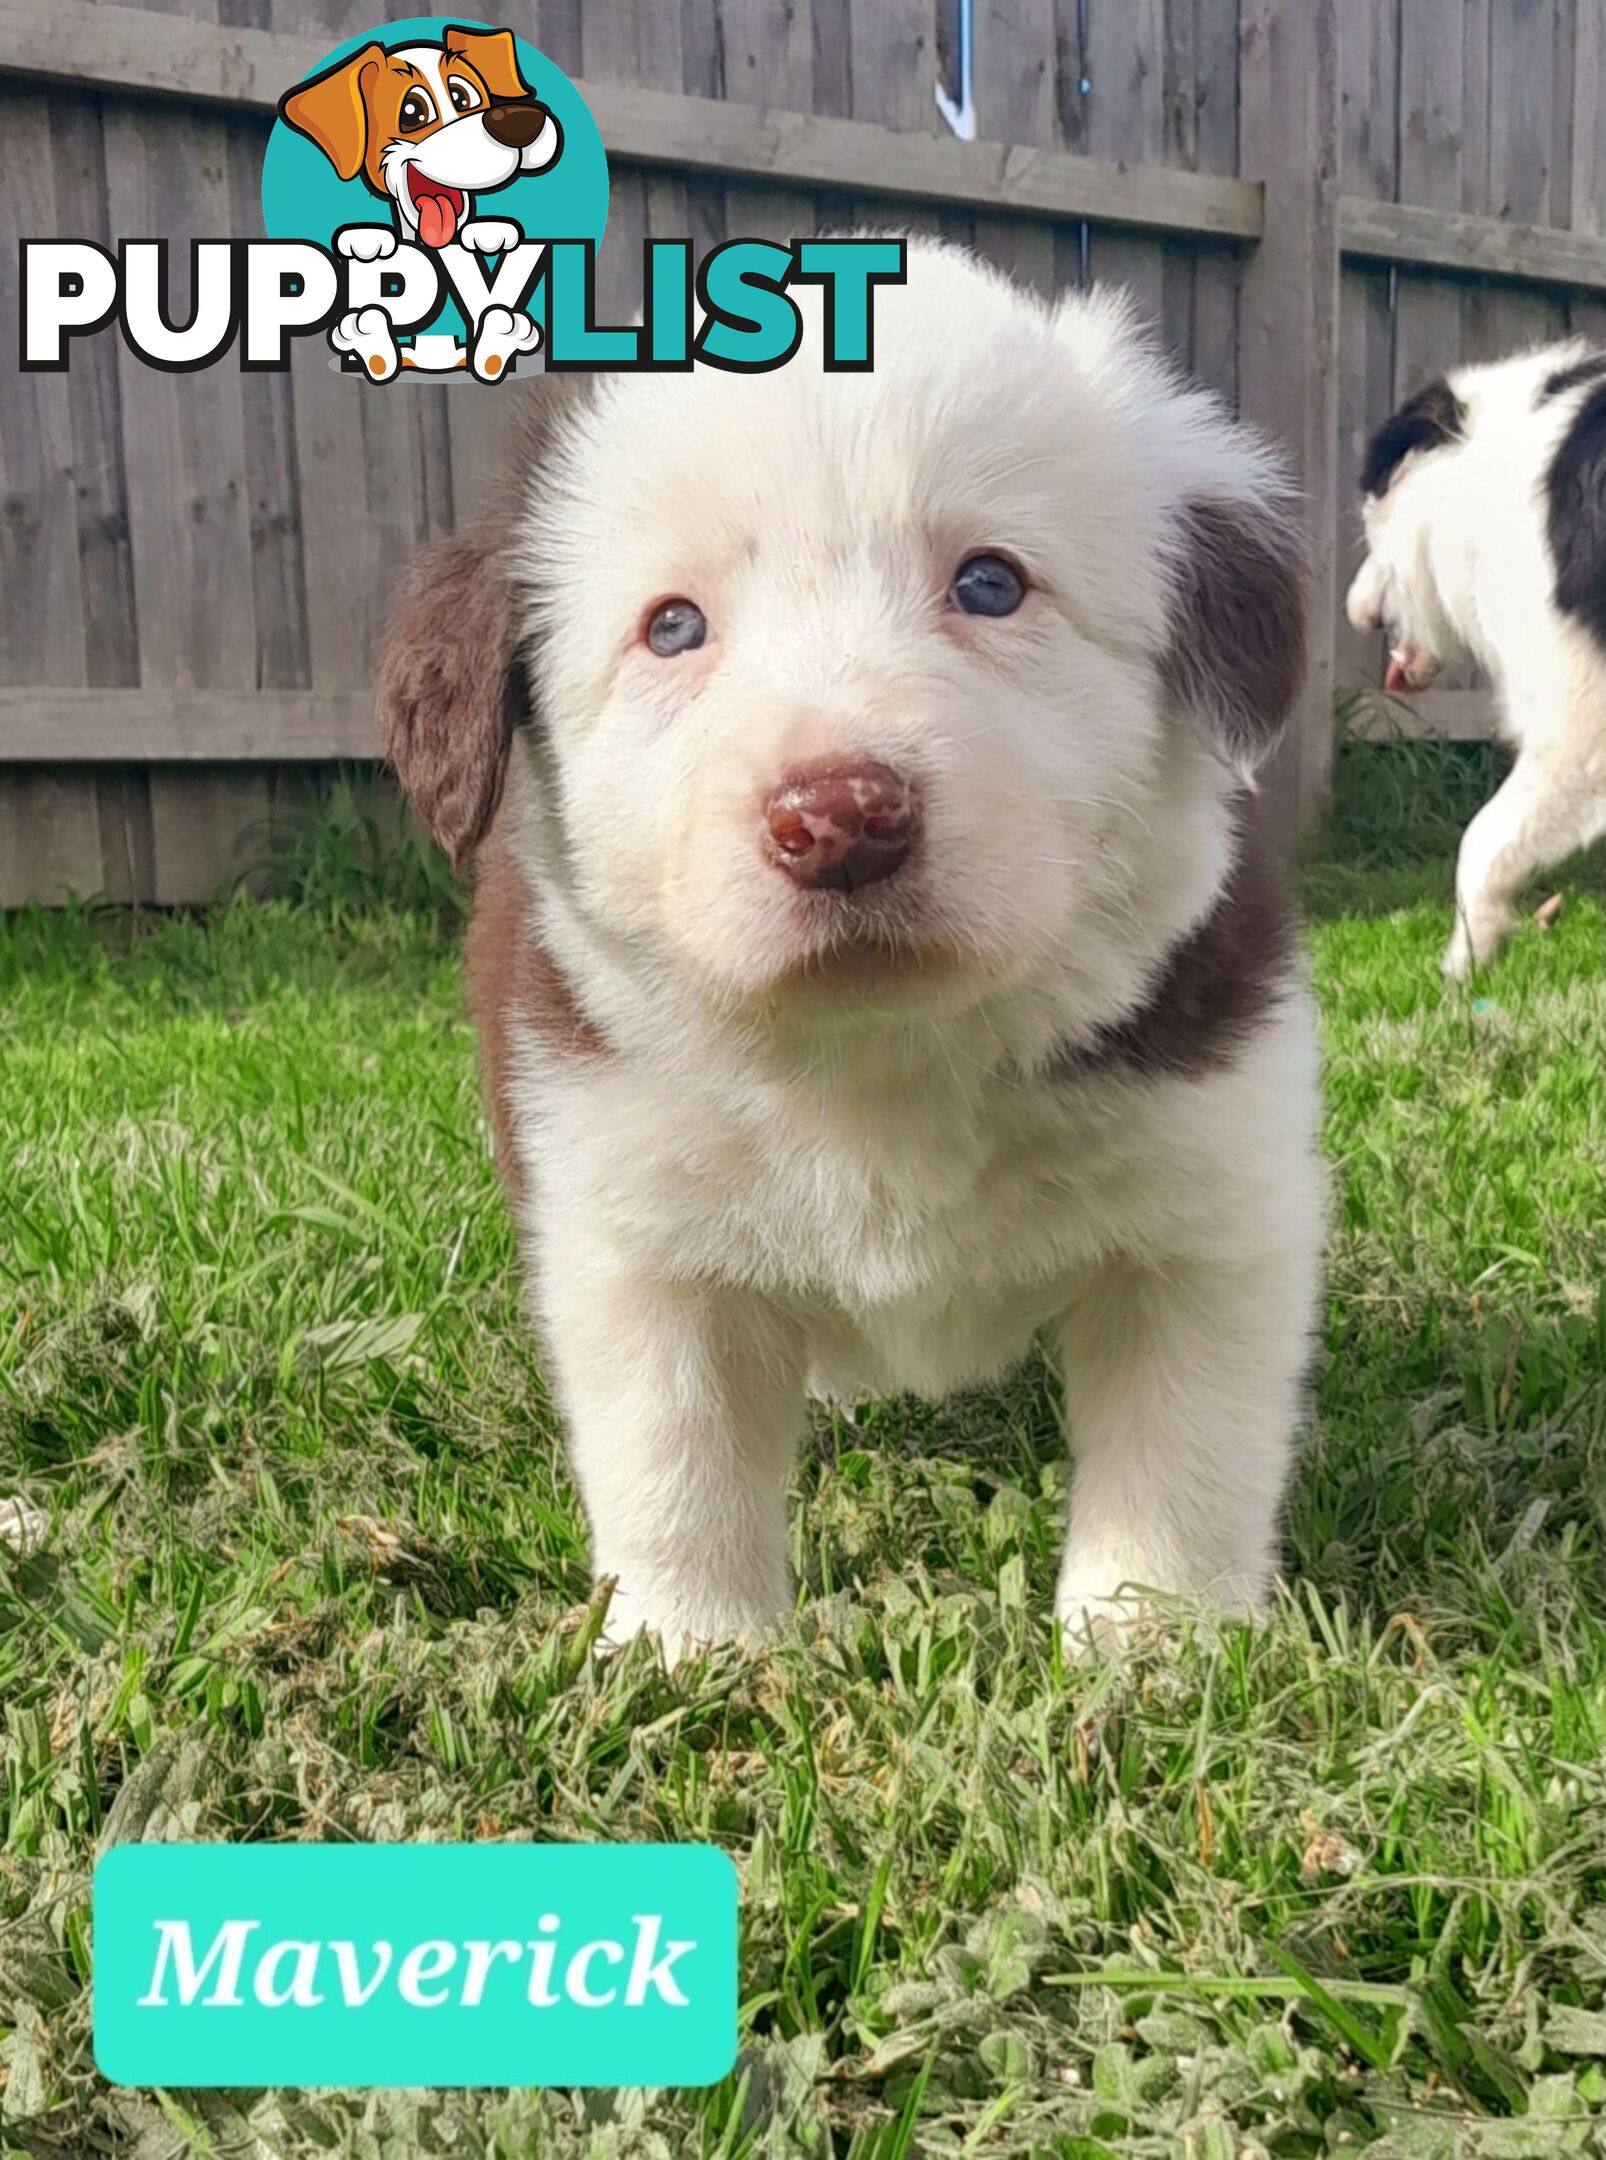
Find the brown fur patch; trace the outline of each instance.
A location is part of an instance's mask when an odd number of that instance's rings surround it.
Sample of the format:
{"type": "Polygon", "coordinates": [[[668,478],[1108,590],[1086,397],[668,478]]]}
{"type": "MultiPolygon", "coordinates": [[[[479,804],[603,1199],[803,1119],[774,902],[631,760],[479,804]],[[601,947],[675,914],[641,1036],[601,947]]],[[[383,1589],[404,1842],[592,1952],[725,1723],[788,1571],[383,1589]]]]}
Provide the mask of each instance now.
{"type": "Polygon", "coordinates": [[[1163,664],[1167,683],[1181,702],[1198,713],[1235,755],[1265,756],[1275,745],[1302,683],[1306,664],[1305,584],[1299,539],[1289,522],[1227,498],[1201,498],[1187,504],[1182,512],[1183,550],[1172,614],[1172,640],[1163,664]]]}
{"type": "Polygon", "coordinates": [[[1098,1031],[1085,1043],[1064,1046],[1050,1065],[1051,1078],[1064,1081],[1114,1072],[1139,1077],[1198,1078],[1227,1066],[1268,1015],[1288,981],[1296,949],[1296,925],[1281,866],[1241,804],[1238,847],[1233,868],[1205,922],[1173,948],[1139,1009],[1098,1031]]]}
{"type": "Polygon", "coordinates": [[[515,1198],[522,1195],[522,1178],[513,1145],[509,1088],[513,1074],[514,1030],[518,1025],[534,1033],[554,1056],[573,1059],[607,1056],[608,1043],[579,1002],[571,983],[534,933],[526,884],[500,839],[494,834],[476,859],[473,908],[466,946],[469,1006],[479,1033],[482,1070],[498,1165],[515,1198]]]}
{"type": "Polygon", "coordinates": [[[485,834],[500,796],[510,724],[508,688],[515,657],[515,605],[503,558],[503,528],[499,525],[452,536],[422,551],[403,576],[381,655],[375,689],[377,714],[385,748],[408,795],[455,866],[485,834]]]}

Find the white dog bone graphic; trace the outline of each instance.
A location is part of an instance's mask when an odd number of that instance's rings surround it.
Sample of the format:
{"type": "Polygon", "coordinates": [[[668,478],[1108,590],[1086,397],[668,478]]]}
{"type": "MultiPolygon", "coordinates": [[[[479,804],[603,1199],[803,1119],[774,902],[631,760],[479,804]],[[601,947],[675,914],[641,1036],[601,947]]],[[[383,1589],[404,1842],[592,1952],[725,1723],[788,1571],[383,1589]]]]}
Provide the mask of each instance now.
{"type": "Polygon", "coordinates": [[[386,259],[395,253],[398,244],[396,232],[389,226],[348,226],[339,230],[334,238],[337,253],[349,259],[368,262],[386,259]]]}
{"type": "Polygon", "coordinates": [[[358,358],[371,379],[377,381],[391,380],[398,372],[400,361],[389,316],[379,306],[368,306],[348,313],[330,331],[330,342],[336,350],[358,358]]]}
{"type": "Polygon", "coordinates": [[[500,254],[518,245],[523,237],[521,226],[511,220],[489,217],[480,217],[469,220],[459,228],[457,239],[460,244],[480,254],[500,254]]]}
{"type": "Polygon", "coordinates": [[[509,362],[519,354],[538,350],[541,342],[541,327],[530,316],[513,312],[505,306],[493,305],[485,310],[477,325],[471,355],[471,369],[478,379],[489,382],[500,380],[508,368],[509,362]]]}

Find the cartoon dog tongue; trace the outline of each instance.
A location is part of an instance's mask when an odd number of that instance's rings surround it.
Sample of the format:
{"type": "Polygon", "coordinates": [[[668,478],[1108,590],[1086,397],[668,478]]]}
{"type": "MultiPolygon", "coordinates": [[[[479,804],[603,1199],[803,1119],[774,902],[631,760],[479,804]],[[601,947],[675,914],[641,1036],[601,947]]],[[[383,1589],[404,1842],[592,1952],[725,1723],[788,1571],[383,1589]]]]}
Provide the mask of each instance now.
{"type": "Polygon", "coordinates": [[[454,193],[420,193],[416,196],[420,238],[427,247],[438,249],[452,242],[458,223],[458,197],[454,193]]]}

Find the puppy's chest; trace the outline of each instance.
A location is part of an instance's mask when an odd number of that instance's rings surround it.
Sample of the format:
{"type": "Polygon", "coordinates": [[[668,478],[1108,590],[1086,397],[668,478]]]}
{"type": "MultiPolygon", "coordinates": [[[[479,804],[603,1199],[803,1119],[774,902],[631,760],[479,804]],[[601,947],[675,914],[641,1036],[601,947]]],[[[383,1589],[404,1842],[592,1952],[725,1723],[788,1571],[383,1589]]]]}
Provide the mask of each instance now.
{"type": "Polygon", "coordinates": [[[1000,1085],[978,1100],[924,1102],[914,1095],[867,1103],[677,1101],[668,1095],[617,1109],[618,1155],[593,1117],[586,1149],[593,1154],[592,1200],[642,1255],[674,1274],[725,1280],[831,1308],[866,1324],[950,1313],[959,1299],[1029,1297],[1125,1239],[1147,1213],[1153,1161],[1138,1120],[1121,1114],[1119,1101],[1000,1085]]]}

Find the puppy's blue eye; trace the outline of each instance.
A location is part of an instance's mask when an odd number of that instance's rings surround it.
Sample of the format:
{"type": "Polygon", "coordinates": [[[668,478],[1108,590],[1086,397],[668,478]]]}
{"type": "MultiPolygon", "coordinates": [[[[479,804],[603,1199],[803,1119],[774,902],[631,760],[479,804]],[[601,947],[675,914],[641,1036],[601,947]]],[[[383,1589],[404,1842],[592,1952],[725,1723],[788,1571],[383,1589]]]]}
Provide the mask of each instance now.
{"type": "Polygon", "coordinates": [[[661,657],[670,657],[701,647],[706,641],[708,627],[702,611],[688,599],[676,598],[663,603],[651,613],[646,630],[646,642],[653,653],[661,657]]]}
{"type": "Polygon", "coordinates": [[[997,554],[979,553],[965,559],[955,572],[949,591],[950,602],[961,612],[975,616],[1002,617],[1013,614],[1022,605],[1026,590],[1024,578],[1011,562],[997,554]]]}

